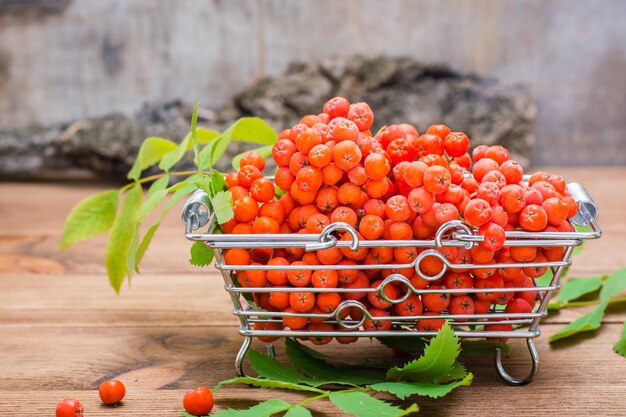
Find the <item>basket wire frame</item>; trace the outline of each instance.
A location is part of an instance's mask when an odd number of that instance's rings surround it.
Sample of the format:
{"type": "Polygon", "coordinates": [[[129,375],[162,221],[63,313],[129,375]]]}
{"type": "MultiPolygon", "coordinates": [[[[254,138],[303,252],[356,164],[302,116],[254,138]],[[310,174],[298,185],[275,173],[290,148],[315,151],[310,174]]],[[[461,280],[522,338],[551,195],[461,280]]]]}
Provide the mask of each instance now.
{"type": "MultiPolygon", "coordinates": [[[[509,385],[526,385],[534,379],[538,371],[539,357],[534,341],[541,333],[539,326],[541,319],[547,315],[547,307],[553,291],[560,288],[560,279],[565,269],[572,264],[571,257],[574,248],[582,244],[584,240],[600,238],[602,233],[597,223],[598,208],[583,186],[577,183],[569,183],[566,188],[579,206],[578,214],[570,220],[573,225],[587,226],[592,230],[583,232],[535,232],[507,231],[505,246],[563,247],[565,251],[560,261],[550,262],[502,263],[488,264],[453,264],[436,249],[449,246],[469,248],[483,240],[470,226],[459,220],[450,221],[440,226],[433,240],[359,240],[356,230],[346,223],[331,223],[319,234],[287,234],[265,235],[244,234],[230,235],[213,233],[216,226],[215,216],[210,212],[208,194],[198,190],[188,200],[183,209],[182,219],[186,226],[186,239],[200,241],[215,250],[215,268],[221,271],[225,286],[233,305],[233,314],[240,319],[239,333],[245,338],[236,356],[235,365],[238,374],[243,375],[243,360],[253,337],[335,337],[434,336],[437,331],[420,331],[414,327],[418,320],[446,319],[455,329],[456,335],[462,338],[522,338],[526,340],[531,359],[531,369],[525,377],[513,377],[504,369],[501,349],[494,350],[494,365],[499,376],[509,385]],[[254,294],[277,292],[299,292],[378,293],[382,299],[392,304],[401,303],[411,294],[421,295],[434,293],[455,294],[470,294],[487,292],[482,288],[457,289],[415,288],[407,277],[398,273],[390,274],[375,288],[239,287],[233,279],[238,272],[249,270],[316,270],[320,268],[338,270],[392,269],[413,268],[421,278],[431,281],[441,278],[448,270],[486,268],[519,268],[531,266],[550,268],[553,274],[551,282],[545,286],[490,288],[488,292],[516,293],[525,292],[538,292],[539,300],[530,313],[508,313],[493,306],[487,314],[452,314],[372,317],[364,305],[356,300],[345,300],[331,313],[300,313],[263,311],[246,302],[245,297],[254,294]],[[254,249],[259,248],[301,248],[308,252],[332,247],[356,249],[360,247],[416,247],[425,249],[409,264],[339,265],[299,265],[295,266],[257,265],[228,265],[224,263],[223,252],[230,248],[254,249]],[[254,323],[281,322],[285,316],[323,319],[325,323],[335,324],[345,330],[323,331],[301,330],[254,330],[254,323]],[[427,276],[420,270],[420,263],[430,255],[442,260],[443,269],[435,276],[427,276]],[[367,331],[359,329],[365,320],[391,320],[393,329],[384,331],[367,331]],[[403,284],[408,290],[397,299],[389,299],[384,289],[390,284],[403,284]],[[486,331],[480,326],[505,322],[514,326],[512,331],[486,331]],[[359,308],[363,314],[362,320],[344,319],[342,314],[346,308],[359,308]],[[351,235],[352,241],[338,240],[332,233],[343,231],[351,235]],[[208,224],[208,233],[194,233],[195,230],[208,224]]],[[[267,343],[268,356],[274,357],[274,345],[267,343]]]]}

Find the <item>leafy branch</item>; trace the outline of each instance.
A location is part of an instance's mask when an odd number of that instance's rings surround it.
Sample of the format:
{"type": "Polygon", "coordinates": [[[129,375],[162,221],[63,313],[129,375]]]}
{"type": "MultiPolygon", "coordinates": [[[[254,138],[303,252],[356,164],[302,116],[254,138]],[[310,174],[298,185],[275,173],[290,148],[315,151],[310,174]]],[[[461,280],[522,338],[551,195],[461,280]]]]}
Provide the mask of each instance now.
{"type": "MultiPolygon", "coordinates": [[[[196,190],[201,189],[209,195],[210,209],[214,211],[218,225],[226,222],[232,218],[232,197],[226,186],[223,175],[212,167],[224,155],[231,141],[246,141],[262,145],[265,152],[276,141],[278,134],[261,118],[245,117],[237,120],[222,133],[197,126],[198,105],[196,105],[191,120],[190,132],[177,144],[169,139],[157,137],[147,137],[139,148],[137,157],[127,176],[131,182],[117,189],[107,190],[86,198],[77,204],[67,217],[61,241],[61,249],[65,249],[84,240],[109,232],[105,257],[109,282],[118,294],[124,281],[139,270],[139,265],[163,219],[172,207],[196,190]],[[174,166],[181,161],[186,154],[192,151],[197,170],[193,171],[170,171],[174,166]],[[146,219],[162,204],[161,215],[141,234],[146,219]],[[162,172],[141,178],[142,173],[156,164],[162,172]],[[182,179],[176,184],[170,185],[170,180],[175,177],[182,179]],[[150,187],[144,192],[142,185],[149,183],[150,187]]],[[[206,265],[213,260],[213,251],[200,243],[192,246],[189,261],[195,265],[206,265]]]]}
{"type": "MultiPolygon", "coordinates": [[[[552,343],[581,333],[599,329],[606,309],[609,305],[626,301],[626,296],[620,296],[626,289],[626,268],[622,268],[610,274],[599,277],[581,278],[572,278],[567,280],[556,297],[556,301],[548,305],[549,310],[558,310],[564,308],[597,305],[595,309],[570,323],[551,336],[549,340],[552,343]],[[580,298],[592,298],[579,302],[580,298]]],[[[614,350],[619,354],[626,357],[626,321],[619,341],[614,345],[614,350]]]]}
{"type": "MultiPolygon", "coordinates": [[[[369,367],[363,364],[349,365],[345,364],[339,365],[337,361],[303,345],[291,338],[285,339],[286,352],[290,367],[254,350],[248,351],[248,361],[259,377],[241,377],[222,381],[215,386],[214,392],[229,384],[243,384],[262,388],[290,390],[310,393],[314,395],[294,404],[278,399],[262,402],[248,409],[239,410],[229,409],[213,414],[220,417],[269,416],[286,411],[285,416],[312,416],[306,405],[315,401],[327,399],[344,412],[351,413],[359,417],[402,416],[416,412],[420,409],[415,402],[404,408],[372,396],[373,393],[380,392],[391,394],[401,400],[416,396],[443,397],[456,388],[470,385],[474,377],[457,360],[462,345],[449,324],[445,324],[435,337],[423,345],[424,349],[419,357],[404,364],[387,369],[379,367],[369,367]]],[[[186,413],[180,414],[189,417],[186,413]]]]}

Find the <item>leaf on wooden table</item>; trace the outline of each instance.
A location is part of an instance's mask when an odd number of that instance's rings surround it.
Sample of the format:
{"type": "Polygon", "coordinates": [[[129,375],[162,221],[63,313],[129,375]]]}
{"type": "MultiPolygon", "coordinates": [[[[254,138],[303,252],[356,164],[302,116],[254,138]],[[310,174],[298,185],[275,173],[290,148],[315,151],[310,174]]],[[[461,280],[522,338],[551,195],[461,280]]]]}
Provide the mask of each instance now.
{"type": "Polygon", "coordinates": [[[392,367],[387,373],[387,379],[398,381],[429,382],[433,382],[436,378],[448,375],[453,371],[456,360],[460,352],[460,343],[458,338],[454,333],[450,325],[446,323],[431,340],[424,350],[424,354],[419,358],[408,363],[402,367],[392,367]]]}
{"type": "Polygon", "coordinates": [[[190,257],[189,261],[191,265],[201,267],[205,266],[210,265],[214,257],[214,252],[212,248],[208,247],[202,241],[197,241],[191,246],[190,253],[190,257]]]}
{"type": "Polygon", "coordinates": [[[284,415],[283,417],[312,417],[311,413],[308,409],[304,407],[299,405],[294,405],[296,406],[291,407],[284,415]]]}
{"type": "Polygon", "coordinates": [[[433,398],[437,398],[442,397],[448,394],[454,389],[461,386],[467,386],[471,385],[474,376],[470,373],[467,373],[461,380],[452,382],[445,384],[423,383],[415,382],[387,382],[371,385],[370,387],[375,390],[388,392],[401,399],[414,395],[427,396],[433,398]]]}
{"type": "Polygon", "coordinates": [[[598,329],[600,327],[604,312],[608,304],[608,300],[603,300],[593,311],[580,317],[555,333],[549,338],[549,342],[554,342],[574,335],[579,333],[598,329]]]}
{"type": "Polygon", "coordinates": [[[165,138],[155,137],[148,137],[143,142],[133,165],[127,176],[130,180],[138,180],[141,176],[141,172],[147,168],[159,162],[164,156],[177,148],[177,144],[165,138]]]}
{"type": "MultiPolygon", "coordinates": [[[[247,355],[250,365],[260,376],[267,378],[290,383],[296,383],[305,382],[303,377],[297,371],[292,368],[282,364],[274,359],[260,353],[253,349],[249,349],[247,355]]],[[[317,386],[320,385],[312,381],[307,381],[309,385],[317,386]]]]}
{"type": "Polygon", "coordinates": [[[329,398],[335,405],[345,412],[354,414],[359,417],[401,417],[419,411],[417,404],[413,404],[406,409],[394,406],[386,402],[370,396],[362,392],[354,391],[345,392],[339,391],[337,392],[331,392],[329,398]]]}
{"type": "Polygon", "coordinates": [[[565,306],[568,302],[573,301],[585,295],[595,292],[602,286],[603,280],[607,277],[592,277],[588,278],[573,278],[567,279],[557,295],[556,300],[560,306],[565,306]]]}
{"type": "Polygon", "coordinates": [[[219,390],[223,385],[232,384],[241,384],[250,385],[263,388],[276,389],[283,389],[301,391],[306,391],[320,393],[324,393],[326,391],[310,386],[273,379],[246,377],[239,377],[219,382],[215,387],[213,391],[219,390]]]}
{"type": "Polygon", "coordinates": [[[370,369],[351,368],[348,370],[336,367],[310,355],[304,350],[302,345],[291,338],[287,338],[285,341],[287,355],[294,368],[306,375],[320,381],[325,381],[325,384],[337,384],[353,386],[377,383],[385,380],[384,372],[378,370],[370,369]]]}
{"type": "Polygon", "coordinates": [[[620,339],[614,346],[614,351],[622,356],[626,357],[626,322],[625,320],[624,325],[620,339]]]}
{"type": "Polygon", "coordinates": [[[112,227],[117,211],[119,197],[120,193],[116,190],[108,190],[86,198],[85,198],[72,209],[65,222],[63,233],[61,240],[61,249],[65,249],[71,245],[83,240],[100,235],[108,230],[112,227]]]}
{"type": "Polygon", "coordinates": [[[604,283],[601,289],[600,294],[600,299],[607,300],[625,291],[626,291],[626,268],[622,268],[610,274],[604,283]]]}
{"type": "Polygon", "coordinates": [[[426,345],[426,341],[422,338],[417,336],[386,336],[384,337],[377,337],[376,339],[386,346],[392,348],[400,350],[409,353],[414,353],[419,354],[423,353],[424,349],[426,345]]]}
{"type": "Polygon", "coordinates": [[[123,281],[128,272],[127,259],[135,231],[143,195],[141,184],[135,184],[127,193],[122,208],[115,218],[107,244],[106,255],[106,266],[111,286],[112,286],[118,294],[123,281]]]}
{"type": "Polygon", "coordinates": [[[286,411],[292,405],[280,399],[272,399],[260,403],[248,409],[239,410],[231,409],[223,410],[209,416],[222,417],[268,417],[280,412],[286,411]]]}

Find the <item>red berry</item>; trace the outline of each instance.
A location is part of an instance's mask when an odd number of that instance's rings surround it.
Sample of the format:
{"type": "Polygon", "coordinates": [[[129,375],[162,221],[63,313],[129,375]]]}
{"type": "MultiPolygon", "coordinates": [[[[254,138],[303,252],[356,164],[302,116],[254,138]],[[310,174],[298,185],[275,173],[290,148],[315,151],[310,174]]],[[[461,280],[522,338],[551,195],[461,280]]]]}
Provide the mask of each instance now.
{"type": "Polygon", "coordinates": [[[99,394],[100,398],[104,404],[109,405],[113,405],[118,403],[124,398],[126,391],[124,384],[118,380],[109,380],[101,383],[99,387],[99,394]]]}
{"type": "Polygon", "coordinates": [[[77,400],[72,398],[66,398],[58,403],[56,407],[56,417],[83,417],[83,407],[81,403],[77,400]]]}
{"type": "Polygon", "coordinates": [[[213,407],[214,403],[212,392],[207,387],[200,387],[186,393],[183,399],[183,406],[188,413],[197,416],[204,416],[209,414],[213,407]]]}

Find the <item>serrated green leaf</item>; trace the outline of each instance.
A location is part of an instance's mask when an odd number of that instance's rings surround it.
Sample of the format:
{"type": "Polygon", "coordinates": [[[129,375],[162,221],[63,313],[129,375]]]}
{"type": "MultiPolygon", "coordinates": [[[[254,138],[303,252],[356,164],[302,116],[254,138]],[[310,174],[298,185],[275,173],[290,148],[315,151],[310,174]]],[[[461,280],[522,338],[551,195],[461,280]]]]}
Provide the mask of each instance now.
{"type": "Polygon", "coordinates": [[[132,238],[128,253],[126,260],[127,266],[126,264],[128,281],[130,287],[131,279],[133,274],[137,268],[136,256],[139,244],[139,225],[138,221],[135,225],[134,230],[132,234],[132,238]]]}
{"type": "Polygon", "coordinates": [[[266,145],[271,145],[275,143],[278,136],[276,132],[266,122],[259,118],[253,117],[243,117],[236,121],[218,137],[216,138],[203,148],[199,156],[199,167],[204,170],[212,168],[215,163],[222,157],[232,140],[251,142],[266,145]]]}
{"type": "Polygon", "coordinates": [[[220,389],[223,385],[230,384],[241,384],[250,385],[263,388],[276,389],[283,389],[301,391],[306,391],[320,393],[327,392],[325,391],[314,387],[296,383],[286,382],[279,380],[262,378],[244,377],[239,377],[219,382],[215,387],[214,391],[220,389]]]}
{"type": "Polygon", "coordinates": [[[199,140],[197,134],[197,115],[199,107],[199,103],[196,103],[192,115],[190,132],[192,145],[194,152],[194,163],[198,166],[198,158],[200,149],[200,145],[199,140]]]}
{"type": "Polygon", "coordinates": [[[608,304],[608,300],[603,300],[593,311],[580,317],[563,328],[549,338],[549,342],[554,342],[574,335],[579,333],[598,329],[600,327],[604,312],[608,304]]]}
{"type": "Polygon", "coordinates": [[[571,301],[573,301],[583,296],[597,291],[602,285],[603,277],[591,277],[589,278],[571,278],[565,281],[565,283],[560,290],[556,298],[556,300],[559,304],[564,305],[571,301]]]}
{"type": "Polygon", "coordinates": [[[223,174],[215,170],[212,170],[211,175],[211,182],[213,189],[215,193],[222,191],[227,191],[228,187],[223,174]]]}
{"type": "Polygon", "coordinates": [[[345,412],[354,414],[359,417],[399,417],[419,411],[417,404],[413,404],[408,408],[403,410],[402,408],[394,406],[386,402],[370,396],[362,392],[351,391],[331,392],[329,398],[335,405],[345,412]]]}
{"type": "Polygon", "coordinates": [[[154,192],[144,200],[139,213],[139,222],[145,220],[158,206],[164,199],[167,195],[169,191],[166,189],[162,189],[154,192]]]}
{"type": "Polygon", "coordinates": [[[326,355],[303,344],[300,344],[300,348],[307,354],[314,358],[321,360],[329,364],[333,365],[350,372],[349,368],[353,367],[366,368],[381,368],[388,369],[390,365],[389,361],[375,361],[368,359],[361,361],[350,361],[332,356],[326,355]]]}
{"type": "MultiPolygon", "coordinates": [[[[247,355],[250,366],[262,377],[290,383],[297,383],[304,382],[302,376],[296,371],[294,369],[280,363],[274,359],[260,353],[253,349],[249,349],[247,355]]],[[[315,382],[313,386],[318,386],[315,382]]]]}
{"type": "Polygon", "coordinates": [[[168,187],[170,178],[169,175],[164,175],[164,176],[153,182],[148,189],[147,193],[146,194],[146,199],[150,198],[154,193],[160,190],[166,189],[168,187]]]}
{"type": "Polygon", "coordinates": [[[387,336],[383,337],[377,337],[376,339],[380,341],[384,345],[390,348],[397,349],[409,353],[421,354],[423,352],[426,345],[426,341],[422,338],[417,336],[387,336]]]}
{"type": "Polygon", "coordinates": [[[461,386],[467,386],[471,385],[473,378],[473,373],[467,373],[461,380],[452,382],[445,384],[397,382],[387,382],[376,384],[370,386],[373,390],[388,392],[394,395],[400,399],[404,399],[413,395],[426,396],[433,398],[437,398],[442,397],[448,394],[454,389],[461,386]]]}
{"type": "Polygon", "coordinates": [[[177,146],[175,143],[167,139],[158,137],[149,137],[145,139],[140,148],[136,159],[132,167],[127,176],[130,180],[138,180],[141,176],[142,171],[158,162],[167,154],[173,151],[177,146]]]}
{"type": "MultiPolygon", "coordinates": [[[[179,202],[183,198],[197,189],[196,185],[190,184],[185,184],[179,188],[178,187],[166,204],[158,220],[149,227],[136,250],[135,259],[135,264],[133,269],[137,272],[139,272],[138,267],[146,251],[150,244],[153,237],[161,222],[170,209],[179,202]]],[[[170,190],[175,187],[171,187],[170,190]]]]}
{"type": "Polygon", "coordinates": [[[231,191],[220,191],[215,194],[215,196],[210,199],[213,211],[219,224],[223,224],[230,220],[234,217],[232,195],[231,191]]]}
{"type": "Polygon", "coordinates": [[[272,151],[273,145],[267,145],[262,147],[261,147],[247,151],[241,153],[235,156],[232,161],[231,164],[234,170],[237,171],[240,169],[240,162],[244,155],[249,152],[253,151],[257,152],[266,159],[272,156],[272,151]]]}
{"type": "Polygon", "coordinates": [[[222,417],[268,417],[280,412],[285,411],[291,407],[292,405],[280,399],[272,399],[260,403],[248,409],[240,410],[231,409],[223,410],[211,415],[211,416],[222,417]]]}
{"type": "Polygon", "coordinates": [[[127,193],[122,207],[115,219],[113,223],[106,250],[106,262],[107,270],[111,286],[112,286],[118,294],[125,276],[128,272],[127,263],[127,259],[135,231],[142,199],[142,188],[140,184],[135,184],[127,193]]]}
{"type": "Polygon", "coordinates": [[[169,171],[174,165],[180,161],[188,150],[191,145],[191,134],[187,134],[175,149],[163,156],[159,164],[159,168],[164,171],[169,171]]]}
{"type": "Polygon", "coordinates": [[[115,190],[107,190],[86,198],[81,201],[72,209],[65,222],[63,233],[61,240],[61,249],[65,249],[73,244],[86,239],[97,236],[107,231],[112,227],[117,211],[119,196],[119,191],[115,190]]]}
{"type": "Polygon", "coordinates": [[[624,325],[620,339],[614,346],[614,351],[622,356],[626,357],[626,322],[625,320],[624,325]]]}
{"type": "Polygon", "coordinates": [[[461,363],[457,361],[453,366],[452,371],[445,375],[438,377],[434,379],[434,383],[438,384],[442,384],[447,383],[461,379],[465,377],[467,373],[465,366],[461,363]]]}
{"type": "Polygon", "coordinates": [[[147,249],[150,244],[153,237],[161,222],[157,222],[151,226],[146,232],[136,250],[133,269],[139,274],[139,265],[144,256],[147,249]]]}
{"type": "Polygon", "coordinates": [[[308,409],[304,407],[299,405],[294,405],[296,406],[291,407],[284,415],[283,417],[312,417],[311,413],[308,409]]]}
{"type": "Polygon", "coordinates": [[[607,300],[621,293],[626,290],[626,268],[622,268],[610,274],[604,283],[600,292],[600,299],[607,300]]]}
{"type": "Polygon", "coordinates": [[[471,356],[492,356],[496,348],[500,348],[504,356],[509,356],[511,352],[511,347],[509,344],[505,343],[487,340],[461,340],[461,350],[463,354],[471,356]]]}
{"type": "Polygon", "coordinates": [[[191,246],[190,253],[190,257],[189,261],[191,265],[201,267],[205,266],[210,265],[214,257],[214,252],[212,248],[207,247],[204,243],[205,242],[197,241],[191,246]]]}
{"type": "Polygon", "coordinates": [[[353,386],[377,383],[385,380],[384,372],[372,369],[367,369],[351,368],[348,370],[336,367],[310,355],[306,352],[302,345],[291,338],[287,338],[285,341],[287,355],[294,368],[306,375],[320,381],[325,381],[325,385],[330,383],[353,386]]]}
{"type": "Polygon", "coordinates": [[[456,359],[460,352],[460,345],[458,337],[455,335],[450,325],[446,323],[431,340],[424,350],[424,354],[419,358],[408,363],[402,367],[392,367],[387,373],[387,378],[396,381],[433,382],[436,378],[448,375],[453,371],[456,359]]]}

